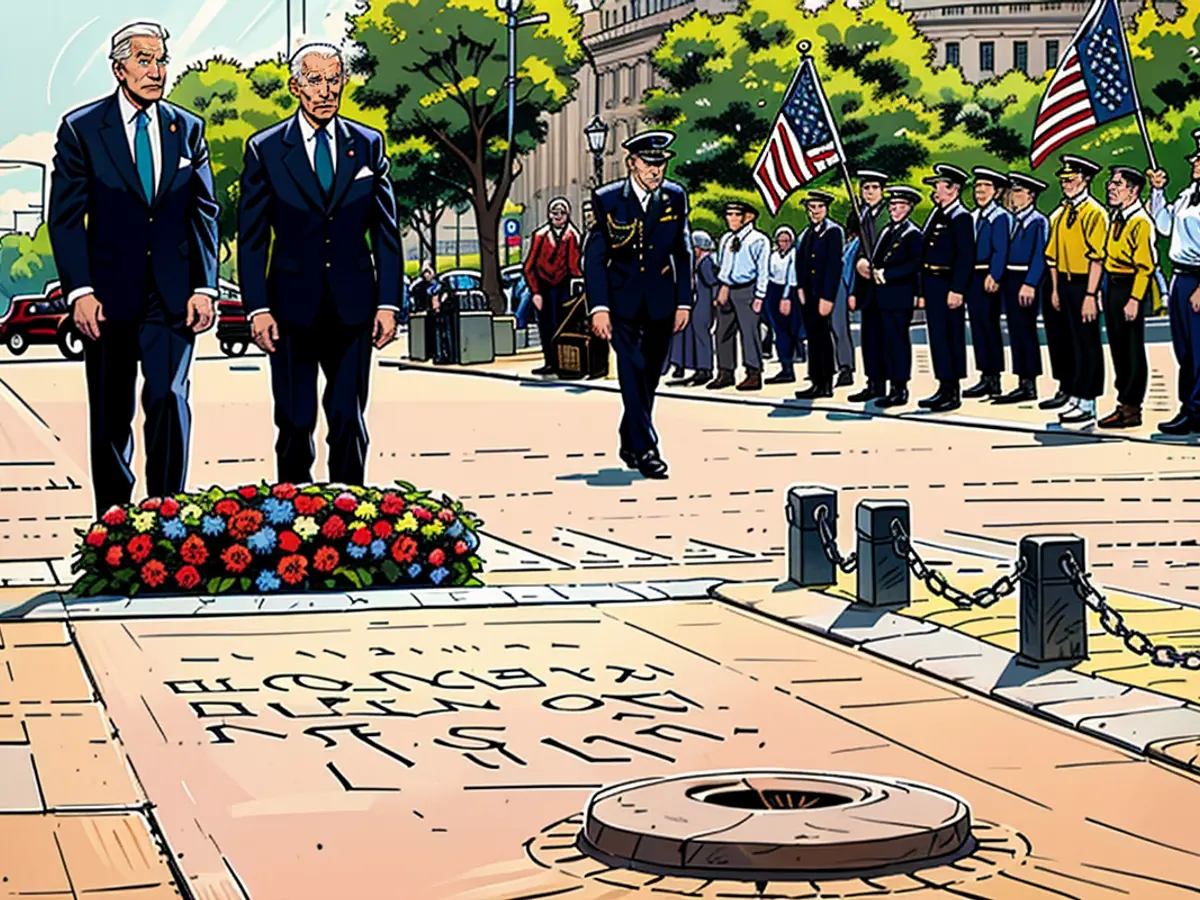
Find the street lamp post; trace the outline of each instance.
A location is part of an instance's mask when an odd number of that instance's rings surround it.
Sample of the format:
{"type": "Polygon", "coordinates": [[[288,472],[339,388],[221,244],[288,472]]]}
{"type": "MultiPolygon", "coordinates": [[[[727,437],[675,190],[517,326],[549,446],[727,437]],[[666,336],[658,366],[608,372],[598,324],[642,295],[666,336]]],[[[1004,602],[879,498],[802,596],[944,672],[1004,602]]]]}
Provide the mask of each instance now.
{"type": "Polygon", "coordinates": [[[522,20],[516,18],[524,0],[496,0],[497,8],[506,15],[506,23],[508,44],[507,55],[507,118],[506,137],[509,156],[513,157],[514,122],[516,98],[516,33],[518,28],[546,23],[550,20],[548,14],[540,14],[528,17],[522,20]]]}
{"type": "Polygon", "coordinates": [[[589,148],[593,156],[595,185],[598,189],[603,182],[603,158],[606,147],[609,127],[597,114],[593,119],[584,129],[584,134],[589,148]]]}

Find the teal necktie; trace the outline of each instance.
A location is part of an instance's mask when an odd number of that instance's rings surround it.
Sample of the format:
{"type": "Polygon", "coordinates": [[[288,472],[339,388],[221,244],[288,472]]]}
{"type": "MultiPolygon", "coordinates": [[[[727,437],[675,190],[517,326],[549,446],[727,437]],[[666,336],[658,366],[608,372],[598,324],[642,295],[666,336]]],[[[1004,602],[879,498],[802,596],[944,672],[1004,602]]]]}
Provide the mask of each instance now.
{"type": "Polygon", "coordinates": [[[134,144],[134,163],[148,204],[153,202],[153,164],[150,138],[148,130],[150,119],[148,115],[144,110],[140,110],[136,117],[136,128],[134,144]]]}
{"type": "Polygon", "coordinates": [[[329,135],[323,128],[317,130],[315,135],[316,141],[314,160],[315,173],[322,192],[328,200],[333,185],[334,177],[333,166],[329,135]]]}

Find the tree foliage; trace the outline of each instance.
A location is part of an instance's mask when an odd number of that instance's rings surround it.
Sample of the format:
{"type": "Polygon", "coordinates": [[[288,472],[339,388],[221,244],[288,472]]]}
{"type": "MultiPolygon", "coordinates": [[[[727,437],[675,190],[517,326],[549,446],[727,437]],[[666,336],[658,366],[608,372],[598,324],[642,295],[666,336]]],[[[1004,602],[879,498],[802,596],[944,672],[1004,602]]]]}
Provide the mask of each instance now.
{"type": "Polygon", "coordinates": [[[11,305],[11,298],[15,296],[43,293],[47,283],[57,278],[57,268],[53,258],[47,226],[42,223],[32,236],[25,234],[7,234],[0,238],[0,317],[7,315],[11,305]]]}

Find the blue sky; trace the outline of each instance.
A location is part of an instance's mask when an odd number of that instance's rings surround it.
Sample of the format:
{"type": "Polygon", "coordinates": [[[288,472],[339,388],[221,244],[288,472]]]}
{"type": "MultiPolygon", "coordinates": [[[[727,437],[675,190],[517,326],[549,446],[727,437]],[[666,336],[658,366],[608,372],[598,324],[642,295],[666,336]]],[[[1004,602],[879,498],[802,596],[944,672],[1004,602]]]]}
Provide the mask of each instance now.
{"type": "MultiPolygon", "coordinates": [[[[53,151],[53,135],[63,113],[115,89],[107,58],[111,35],[129,22],[152,20],[163,24],[169,32],[170,77],[176,77],[190,63],[219,53],[252,62],[284,51],[287,0],[2,0],[4,33],[0,64],[0,84],[5,85],[4,114],[0,121],[0,160],[15,158],[49,162],[53,151]]],[[[13,211],[38,205],[39,176],[36,169],[0,169],[0,231],[13,227],[13,211]]],[[[308,38],[317,39],[339,38],[345,34],[345,15],[356,8],[358,0],[307,0],[308,38]]],[[[294,47],[304,41],[300,19],[302,0],[291,0],[294,47]]],[[[33,217],[21,217],[20,228],[26,231],[33,217]]]]}

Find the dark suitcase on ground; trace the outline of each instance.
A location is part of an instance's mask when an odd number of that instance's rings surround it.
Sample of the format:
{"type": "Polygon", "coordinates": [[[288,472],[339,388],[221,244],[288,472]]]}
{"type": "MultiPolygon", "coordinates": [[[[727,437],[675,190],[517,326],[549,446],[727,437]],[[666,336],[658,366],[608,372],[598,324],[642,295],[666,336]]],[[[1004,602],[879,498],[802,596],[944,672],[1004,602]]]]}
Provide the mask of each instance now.
{"type": "Polygon", "coordinates": [[[560,377],[569,378],[602,378],[608,375],[609,347],[608,342],[589,334],[563,333],[556,338],[557,366],[560,377]]]}

